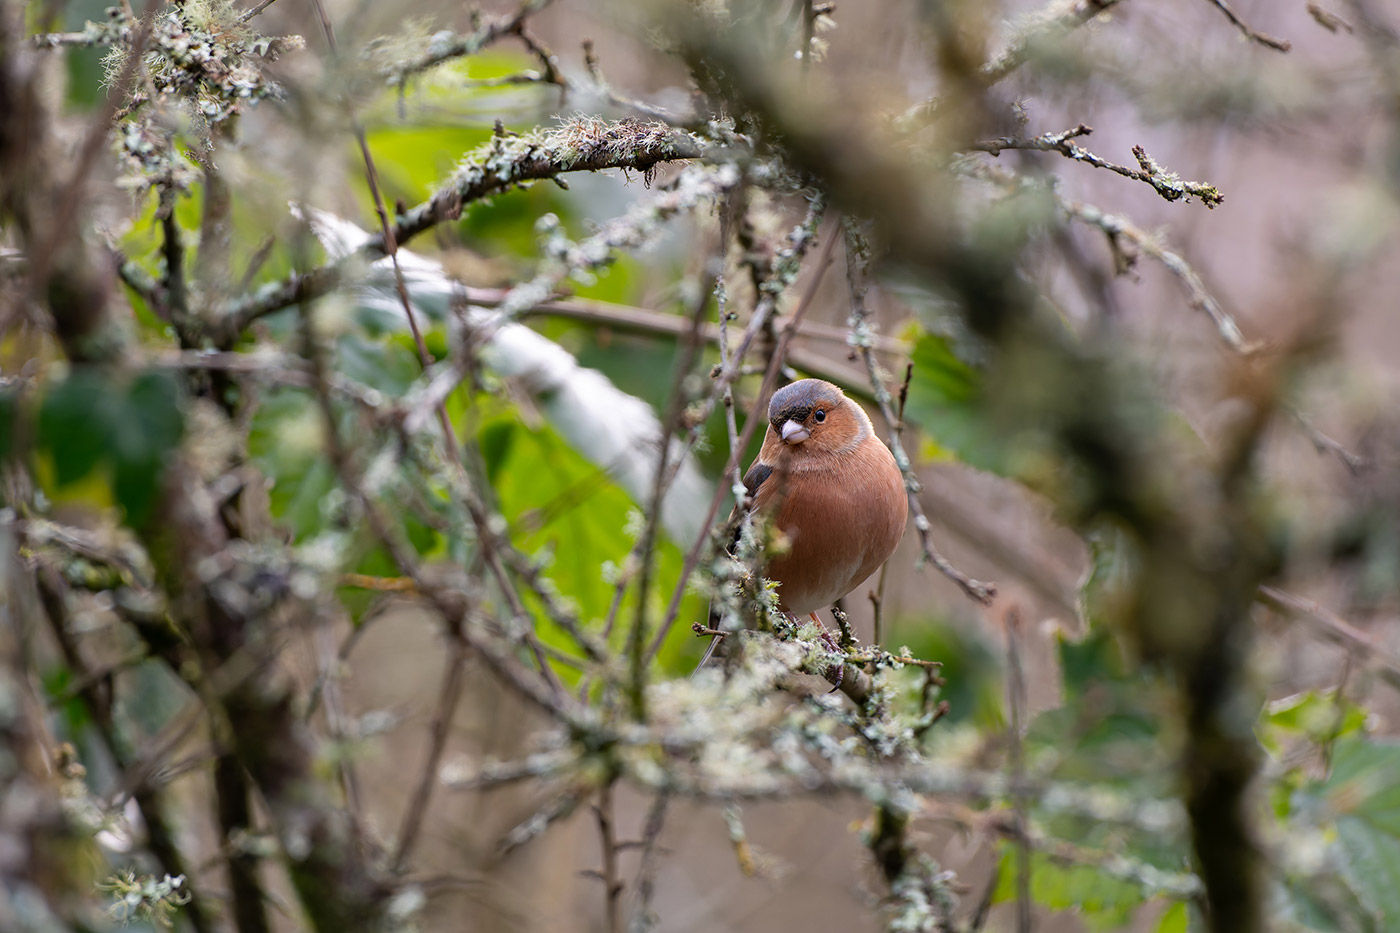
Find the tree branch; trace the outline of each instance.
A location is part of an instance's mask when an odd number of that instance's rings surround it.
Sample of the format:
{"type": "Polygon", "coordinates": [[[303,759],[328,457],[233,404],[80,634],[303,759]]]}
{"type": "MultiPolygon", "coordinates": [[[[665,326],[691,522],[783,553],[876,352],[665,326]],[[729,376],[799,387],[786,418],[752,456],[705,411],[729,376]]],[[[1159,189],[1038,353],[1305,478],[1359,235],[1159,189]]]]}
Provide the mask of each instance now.
{"type": "Polygon", "coordinates": [[[1049,151],[1059,152],[1067,158],[1101,168],[1149,185],[1165,200],[1174,201],[1183,198],[1198,197],[1210,210],[1222,203],[1225,197],[1214,186],[1201,182],[1181,180],[1178,175],[1163,168],[1140,146],[1135,146],[1132,151],[1141,168],[1135,169],[1108,161],[1068,140],[1092,133],[1092,128],[1082,123],[1061,133],[1048,133],[1031,138],[1002,137],[977,143],[971,148],[995,155],[1006,149],[1049,151]]]}
{"type": "Polygon", "coordinates": [[[211,332],[213,344],[228,349],[246,328],[261,317],[328,293],[351,269],[389,254],[389,242],[399,247],[418,234],[446,220],[457,218],[465,205],[531,180],[550,179],[569,172],[632,169],[646,173],[662,162],[702,158],[707,145],[697,137],[658,123],[625,120],[615,123],[580,118],[540,136],[498,137],[467,159],[466,164],[432,198],[395,217],[389,239],[382,232],[371,236],[364,245],[342,260],[266,285],[249,297],[228,303],[211,332]]]}

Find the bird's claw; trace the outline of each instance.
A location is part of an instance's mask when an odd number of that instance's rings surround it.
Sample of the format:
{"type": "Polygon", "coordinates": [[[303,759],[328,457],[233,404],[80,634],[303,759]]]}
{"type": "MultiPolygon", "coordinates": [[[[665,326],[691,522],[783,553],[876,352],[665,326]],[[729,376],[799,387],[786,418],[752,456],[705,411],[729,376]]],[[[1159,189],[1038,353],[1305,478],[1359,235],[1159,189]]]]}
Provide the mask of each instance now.
{"type": "MultiPolygon", "coordinates": [[[[833,665],[834,671],[829,669],[825,676],[834,684],[829,692],[835,692],[840,688],[844,680],[845,663],[841,661],[833,665]]],[[[844,654],[836,637],[830,631],[822,630],[819,640],[834,653],[844,657],[844,654]]]]}

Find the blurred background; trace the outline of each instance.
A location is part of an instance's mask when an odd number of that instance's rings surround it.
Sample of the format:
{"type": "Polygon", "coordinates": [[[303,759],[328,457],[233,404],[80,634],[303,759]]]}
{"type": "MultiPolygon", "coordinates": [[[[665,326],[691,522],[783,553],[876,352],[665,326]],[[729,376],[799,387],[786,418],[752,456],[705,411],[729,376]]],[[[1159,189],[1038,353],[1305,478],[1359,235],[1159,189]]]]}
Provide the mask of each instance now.
{"type": "MultiPolygon", "coordinates": [[[[1217,187],[1223,204],[1165,200],[1149,185],[1049,151],[973,152],[943,140],[930,147],[930,172],[948,153],[1052,183],[1062,200],[1126,218],[1153,246],[1111,241],[1094,224],[1044,221],[1029,240],[1019,266],[1046,314],[1086,341],[1110,334],[1121,363],[1168,412],[1185,448],[1205,456],[1239,427],[1251,372],[1200,303],[1204,293],[1237,321],[1245,342],[1288,357],[1273,373],[1280,409],[1263,434],[1256,466],[1272,529],[1285,542],[1275,581],[1294,602],[1258,603],[1247,671],[1269,778],[1267,844],[1289,844],[1290,793],[1328,781],[1330,743],[1352,732],[1382,744],[1395,731],[1397,631],[1396,401],[1400,388],[1400,258],[1395,239],[1400,152],[1394,4],[1235,2],[1228,8],[1253,29],[1287,40],[1287,52],[1247,38],[1214,2],[1121,3],[1037,52],[992,89],[997,134],[1024,138],[1091,125],[1075,142],[1106,160],[1133,167],[1135,145],[1173,173],[1217,187]],[[1165,249],[1195,272],[1175,273],[1151,249],[1165,249]]],[[[1138,666],[1132,648],[1089,618],[1096,553],[1016,465],[983,447],[979,344],[950,298],[905,275],[881,276],[869,293],[878,360],[895,391],[912,361],[904,442],[914,458],[935,546],[963,573],[997,585],[997,599],[983,607],[923,561],[913,527],[885,571],[846,600],[859,638],[874,638],[873,594],[881,587],[881,644],[941,662],[947,711],[923,746],[930,759],[997,767],[1013,711],[1029,769],[1049,779],[1094,782],[1146,800],[1172,796],[1181,738],[1170,692],[1138,666]],[[1008,650],[1025,670],[1021,687],[1008,676],[1008,650]]],[[[478,145],[578,115],[628,116],[588,78],[584,40],[614,95],[685,114],[696,105],[687,69],[656,31],[652,5],[561,0],[528,17],[528,30],[387,88],[373,68],[516,9],[506,5],[328,3],[339,55],[330,53],[314,6],[282,0],[257,16],[259,33],[306,37],[267,69],[284,90],[220,129],[218,163],[232,197],[228,293],[276,281],[321,253],[286,205],[298,201],[378,229],[360,150],[327,89],[342,88],[364,129],[386,205],[422,203],[478,145]],[[575,88],[514,77],[541,72],[541,47],[575,88]]],[[[744,804],[742,843],[721,804],[674,802],[661,835],[653,905],[659,930],[889,929],[876,908],[887,891],[866,854],[867,802],[835,795],[744,804]]],[[[497,843],[561,792],[552,781],[480,791],[436,789],[413,861],[422,930],[607,930],[597,820],[588,803],[503,857],[497,843]]],[[[357,766],[359,811],[370,835],[392,836],[430,741],[448,652],[434,616],[410,598],[346,588],[343,613],[287,638],[282,655],[303,691],[339,684],[317,724],[357,766]]],[[[480,443],[496,504],[521,550],[552,555],[547,574],[587,622],[605,619],[640,516],[637,500],[564,439],[525,391],[506,383],[488,404],[454,408],[480,443]]],[[[652,313],[641,325],[537,309],[524,322],[664,416],[678,349],[677,331],[652,318],[690,314],[692,286],[722,243],[719,218],[703,212],[671,221],[651,244],[568,286],[573,298],[652,313]]],[[[497,194],[409,244],[473,289],[500,289],[532,277],[541,257],[539,218],[550,213],[575,241],[644,202],[679,169],[663,165],[654,179],[617,169],[497,194]]],[[[1070,845],[1035,862],[1035,930],[1187,930],[1190,899],[1167,896],[1106,860],[1122,853],[1172,872],[1189,867],[1140,824],[1131,832],[1049,812],[1043,825],[1070,845]]],[[[813,68],[857,105],[896,120],[950,90],[923,3],[839,3],[818,21],[813,68]]],[[[245,423],[249,461],[266,478],[268,534],[304,547],[336,522],[337,479],[320,445],[309,392],[268,387],[245,423]]],[[[966,909],[991,900],[985,929],[1018,929],[1007,834],[978,802],[929,797],[910,828],[919,847],[952,873],[966,909]]],[[[816,281],[810,264],[778,303],[783,314],[810,288],[816,297],[793,343],[793,373],[836,380],[880,421],[863,364],[847,341],[851,300],[839,262],[816,281]]],[[[442,761],[507,761],[534,750],[548,722],[470,658],[442,761]]],[[[340,371],[392,397],[419,374],[413,338],[375,324],[359,295],[326,297],[340,371]]],[[[1313,926],[1310,887],[1278,915],[1301,929],[1390,929],[1395,865],[1366,878],[1356,853],[1400,854],[1393,809],[1382,805],[1377,831],[1333,862],[1280,868],[1280,880],[1339,872],[1357,909],[1355,925],[1313,926]]],[[[123,184],[130,164],[104,158],[90,196],[94,231],[155,274],[162,258],[160,200],[123,184]]],[[[196,762],[170,779],[181,845],[215,899],[223,891],[205,729],[193,729],[166,757],[196,762]]],[[[61,144],[73,148],[102,96],[103,48],[56,51],[50,92],[62,98],[61,144]]],[[[136,744],[165,730],[184,689],[149,661],[119,674],[136,744]]],[[[54,741],[74,741],[97,795],[116,775],[76,713],[60,718],[66,673],[51,649],[37,648],[54,741]]],[[[1047,17],[1085,4],[946,4],[995,53],[1047,17]]],[[[58,346],[35,327],[0,334],[0,369],[28,377],[58,364],[58,346]]],[[[87,527],[115,503],[99,484],[40,479],[60,518],[87,527]]],[[[704,596],[691,592],[658,660],[666,676],[685,677],[704,648],[687,626],[706,617],[704,596]]],[[[754,240],[768,245],[804,219],[805,203],[756,191],[754,240]]],[[[652,798],[621,785],[609,813],[618,840],[642,838],[652,798]]],[[[730,451],[719,415],[709,420],[697,466],[714,485],[730,451]]],[[[276,929],[304,929],[280,872],[263,871],[276,929]]],[[[670,596],[687,542],[665,542],[657,554],[659,598],[670,596]]],[[[157,343],[169,325],[124,290],[141,343],[157,343]]],[[[998,190],[970,174],[957,178],[961,210],[982,211],[998,190]]],[[[257,343],[288,341],[298,326],[288,312],[254,325],[257,343]]],[[[725,276],[742,326],[751,302],[731,248],[725,276]]],[[[740,426],[758,390],[768,334],[755,372],[735,383],[740,426]]],[[[102,3],[73,2],[54,31],[105,18],[102,3]]],[[[172,207],[185,229],[200,229],[199,182],[172,207]]],[[[77,607],[99,639],[112,623],[98,593],[77,607]]],[[[388,558],[366,547],[354,572],[394,577],[388,558]]],[[[436,357],[451,340],[445,312],[424,334],[436,357]]],[[[631,880],[641,851],[620,848],[619,874],[631,880]]],[[[1306,831],[1335,844],[1338,830],[1321,818],[1306,831]]],[[[801,16],[776,3],[759,6],[774,22],[801,16]]],[[[456,552],[444,544],[424,556],[450,563],[456,552]]]]}

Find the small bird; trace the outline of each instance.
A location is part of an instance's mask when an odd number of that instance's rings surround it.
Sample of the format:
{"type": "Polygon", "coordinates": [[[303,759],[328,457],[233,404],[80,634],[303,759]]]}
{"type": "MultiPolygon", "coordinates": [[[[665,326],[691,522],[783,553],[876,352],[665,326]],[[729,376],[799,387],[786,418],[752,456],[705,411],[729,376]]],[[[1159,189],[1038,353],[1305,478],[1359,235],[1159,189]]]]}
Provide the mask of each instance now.
{"type": "Polygon", "coordinates": [[[755,511],[771,520],[788,542],[787,551],[769,557],[762,572],[767,579],[778,582],[779,609],[795,617],[832,605],[875,572],[894,553],[907,524],[908,506],[903,476],[888,448],[876,435],[866,412],[831,383],[816,379],[802,379],[777,390],[770,401],[765,439],[758,456],[743,478],[755,511]]]}

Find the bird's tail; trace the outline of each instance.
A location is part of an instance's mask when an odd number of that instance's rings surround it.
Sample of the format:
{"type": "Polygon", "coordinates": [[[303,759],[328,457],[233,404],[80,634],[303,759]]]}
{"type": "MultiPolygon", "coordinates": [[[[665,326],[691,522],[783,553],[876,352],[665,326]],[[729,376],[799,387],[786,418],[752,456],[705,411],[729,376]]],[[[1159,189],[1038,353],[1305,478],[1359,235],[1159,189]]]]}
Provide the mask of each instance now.
{"type": "MultiPolygon", "coordinates": [[[[712,657],[723,636],[717,634],[712,636],[704,654],[690,677],[696,676],[712,657]]],[[[708,614],[709,625],[712,630],[718,628],[719,617],[711,602],[708,614]]]]}

